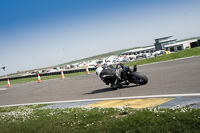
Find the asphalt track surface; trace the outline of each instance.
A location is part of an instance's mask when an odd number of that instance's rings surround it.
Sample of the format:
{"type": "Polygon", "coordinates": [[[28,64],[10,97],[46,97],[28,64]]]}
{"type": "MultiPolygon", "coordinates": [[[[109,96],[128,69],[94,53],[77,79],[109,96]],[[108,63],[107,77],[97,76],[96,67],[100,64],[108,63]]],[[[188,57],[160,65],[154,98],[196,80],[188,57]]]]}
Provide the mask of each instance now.
{"type": "Polygon", "coordinates": [[[56,101],[79,100],[86,99],[107,98],[122,97],[137,96],[156,95],[175,94],[179,94],[200,93],[200,57],[193,57],[190,58],[153,64],[138,66],[138,71],[144,73],[149,79],[148,85],[139,86],[131,84],[127,87],[117,90],[113,90],[103,83],[98,76],[94,73],[89,75],[85,75],[70,77],[63,79],[42,80],[42,83],[38,83],[37,81],[28,83],[18,84],[12,84],[12,80],[11,82],[12,88],[5,89],[7,86],[0,86],[0,106],[4,105],[8,105],[28,103],[32,103],[47,102],[56,101]]]}

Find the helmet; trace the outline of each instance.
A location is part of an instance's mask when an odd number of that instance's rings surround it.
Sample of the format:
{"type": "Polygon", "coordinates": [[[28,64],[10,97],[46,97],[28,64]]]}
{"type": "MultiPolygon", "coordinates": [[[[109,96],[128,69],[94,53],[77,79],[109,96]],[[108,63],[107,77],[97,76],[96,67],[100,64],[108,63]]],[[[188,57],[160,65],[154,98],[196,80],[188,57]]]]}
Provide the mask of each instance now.
{"type": "Polygon", "coordinates": [[[96,74],[100,77],[100,75],[103,69],[102,67],[98,67],[96,70],[96,74]]]}

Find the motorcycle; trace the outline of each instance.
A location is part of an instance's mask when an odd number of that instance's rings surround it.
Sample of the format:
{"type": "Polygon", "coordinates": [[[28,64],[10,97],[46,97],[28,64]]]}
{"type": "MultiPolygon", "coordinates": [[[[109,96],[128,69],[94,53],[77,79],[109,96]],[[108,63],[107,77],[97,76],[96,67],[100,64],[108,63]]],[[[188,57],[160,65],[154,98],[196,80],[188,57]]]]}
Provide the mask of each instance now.
{"type": "Polygon", "coordinates": [[[127,85],[127,86],[131,83],[133,83],[137,85],[144,85],[148,83],[148,79],[147,76],[140,72],[137,72],[137,65],[134,65],[132,70],[129,66],[123,66],[123,64],[117,64],[116,68],[115,68],[112,66],[105,66],[99,67],[96,69],[96,73],[106,85],[110,85],[110,87],[114,90],[121,88],[125,85],[127,85]]]}

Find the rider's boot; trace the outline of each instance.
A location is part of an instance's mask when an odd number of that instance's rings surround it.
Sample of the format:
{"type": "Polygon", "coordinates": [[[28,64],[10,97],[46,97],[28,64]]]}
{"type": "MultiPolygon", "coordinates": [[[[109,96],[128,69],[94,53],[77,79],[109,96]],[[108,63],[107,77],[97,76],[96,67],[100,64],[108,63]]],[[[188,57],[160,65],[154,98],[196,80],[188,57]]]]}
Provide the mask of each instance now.
{"type": "Polygon", "coordinates": [[[111,86],[112,89],[117,89],[118,88],[117,83],[118,83],[118,79],[116,77],[116,79],[112,85],[111,86]]]}
{"type": "Polygon", "coordinates": [[[123,85],[127,84],[126,83],[125,79],[124,81],[123,79],[121,83],[119,84],[123,85]]]}
{"type": "Polygon", "coordinates": [[[137,70],[137,65],[134,65],[133,68],[133,72],[136,72],[137,70]]]}
{"type": "Polygon", "coordinates": [[[123,80],[120,84],[121,85],[129,85],[131,83],[127,80],[123,80]]]}

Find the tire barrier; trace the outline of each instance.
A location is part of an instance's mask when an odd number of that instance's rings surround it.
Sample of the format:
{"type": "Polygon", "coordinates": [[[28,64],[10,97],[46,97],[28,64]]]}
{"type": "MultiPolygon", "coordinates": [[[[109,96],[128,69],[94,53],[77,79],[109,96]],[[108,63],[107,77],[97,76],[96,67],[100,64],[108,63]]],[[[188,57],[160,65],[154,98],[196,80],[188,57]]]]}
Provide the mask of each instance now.
{"type": "MultiPolygon", "coordinates": [[[[21,76],[13,77],[9,77],[9,81],[10,80],[13,80],[27,78],[34,77],[38,77],[38,74],[34,74],[34,75],[21,76]]],[[[87,70],[85,69],[77,69],[75,70],[66,70],[62,72],[65,74],[76,73],[80,72],[84,72],[87,70]]],[[[56,75],[60,75],[61,73],[61,71],[56,71],[58,72],[44,73],[40,73],[40,76],[45,76],[56,75]]],[[[0,81],[7,81],[8,79],[8,78],[1,78],[0,81]]],[[[95,68],[88,68],[89,71],[93,71],[97,69],[95,68]]]]}

